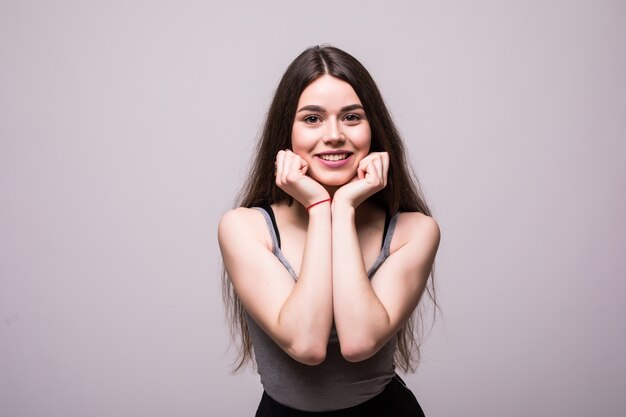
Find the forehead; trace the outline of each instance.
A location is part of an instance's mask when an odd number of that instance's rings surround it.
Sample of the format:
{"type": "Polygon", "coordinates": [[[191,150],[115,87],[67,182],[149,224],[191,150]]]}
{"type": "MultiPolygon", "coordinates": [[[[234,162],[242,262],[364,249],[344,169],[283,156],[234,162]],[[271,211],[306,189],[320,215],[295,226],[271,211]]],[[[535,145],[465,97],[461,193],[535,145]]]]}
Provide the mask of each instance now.
{"type": "Polygon", "coordinates": [[[351,85],[344,81],[330,75],[325,75],[315,80],[304,89],[299,99],[298,107],[303,105],[314,104],[329,106],[333,104],[340,106],[351,104],[362,104],[351,85]]]}

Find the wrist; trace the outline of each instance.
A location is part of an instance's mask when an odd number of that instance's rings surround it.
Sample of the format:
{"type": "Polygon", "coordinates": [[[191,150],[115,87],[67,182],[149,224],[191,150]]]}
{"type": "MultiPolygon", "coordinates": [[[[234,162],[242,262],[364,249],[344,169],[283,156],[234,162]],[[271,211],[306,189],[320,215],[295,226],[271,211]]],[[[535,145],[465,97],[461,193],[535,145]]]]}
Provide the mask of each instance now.
{"type": "Polygon", "coordinates": [[[336,195],[339,193],[336,193],[332,200],[332,206],[335,207],[342,209],[352,209],[354,210],[359,205],[350,199],[344,198],[342,196],[336,195]]]}
{"type": "Polygon", "coordinates": [[[306,209],[309,213],[312,209],[314,209],[321,206],[326,205],[330,206],[331,202],[332,204],[332,200],[330,197],[326,197],[315,201],[307,206],[306,209]]]}
{"type": "Polygon", "coordinates": [[[353,205],[346,201],[338,200],[333,200],[331,207],[333,218],[338,218],[341,216],[346,216],[350,218],[354,217],[356,209],[353,205]]]}
{"type": "Polygon", "coordinates": [[[328,201],[320,202],[317,199],[316,202],[304,208],[307,213],[309,220],[309,225],[314,223],[321,222],[326,223],[326,222],[330,223],[332,216],[331,209],[331,205],[332,201],[328,201]]]}

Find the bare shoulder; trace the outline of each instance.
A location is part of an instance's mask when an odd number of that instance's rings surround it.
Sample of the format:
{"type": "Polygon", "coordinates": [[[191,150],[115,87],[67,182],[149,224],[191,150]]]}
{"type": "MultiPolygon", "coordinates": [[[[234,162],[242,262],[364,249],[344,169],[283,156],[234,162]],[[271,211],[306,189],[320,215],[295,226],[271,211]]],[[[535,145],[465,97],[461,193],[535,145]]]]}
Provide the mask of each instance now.
{"type": "Polygon", "coordinates": [[[267,245],[270,239],[265,221],[261,212],[252,208],[239,207],[228,211],[220,219],[218,227],[218,239],[221,245],[226,244],[226,240],[235,241],[242,239],[248,239],[253,238],[267,245]]]}
{"type": "Polygon", "coordinates": [[[438,224],[435,219],[422,213],[416,212],[402,212],[399,215],[392,243],[392,252],[396,249],[410,243],[429,247],[436,250],[440,241],[440,229],[438,224]]]}

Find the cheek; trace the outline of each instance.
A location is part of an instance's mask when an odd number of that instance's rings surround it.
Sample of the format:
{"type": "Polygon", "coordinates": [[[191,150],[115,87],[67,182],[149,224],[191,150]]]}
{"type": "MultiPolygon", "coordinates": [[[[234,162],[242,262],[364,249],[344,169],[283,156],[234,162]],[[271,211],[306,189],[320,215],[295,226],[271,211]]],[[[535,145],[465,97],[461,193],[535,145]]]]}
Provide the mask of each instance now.
{"type": "Polygon", "coordinates": [[[368,153],[371,147],[371,132],[369,128],[370,127],[364,127],[354,138],[354,140],[358,143],[359,147],[361,147],[365,149],[368,153]]]}
{"type": "Polygon", "coordinates": [[[303,144],[301,140],[297,140],[300,138],[295,138],[295,140],[292,136],[291,146],[291,150],[295,153],[301,156],[303,155],[304,149],[303,144]]]}
{"type": "Polygon", "coordinates": [[[300,135],[297,129],[293,127],[291,134],[290,146],[292,151],[296,152],[300,147],[301,140],[300,139],[300,135]]]}
{"type": "Polygon", "coordinates": [[[291,148],[293,152],[299,154],[308,152],[314,146],[316,142],[316,138],[314,132],[302,129],[293,128],[292,132],[291,141],[291,148]]]}

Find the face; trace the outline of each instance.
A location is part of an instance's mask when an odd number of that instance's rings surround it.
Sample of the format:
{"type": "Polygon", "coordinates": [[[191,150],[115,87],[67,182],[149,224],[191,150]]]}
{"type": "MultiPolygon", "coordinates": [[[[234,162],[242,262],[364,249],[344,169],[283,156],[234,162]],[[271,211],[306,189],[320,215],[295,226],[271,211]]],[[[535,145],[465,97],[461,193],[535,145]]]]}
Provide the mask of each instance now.
{"type": "Polygon", "coordinates": [[[337,187],[347,183],[355,176],[359,162],[369,153],[371,138],[370,126],[360,100],[351,85],[330,75],[324,75],[313,82],[304,89],[298,101],[292,132],[292,150],[307,162],[308,168],[307,174],[323,185],[337,187]]]}

